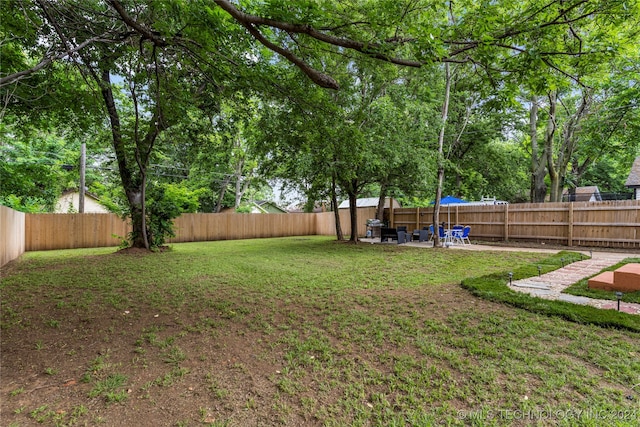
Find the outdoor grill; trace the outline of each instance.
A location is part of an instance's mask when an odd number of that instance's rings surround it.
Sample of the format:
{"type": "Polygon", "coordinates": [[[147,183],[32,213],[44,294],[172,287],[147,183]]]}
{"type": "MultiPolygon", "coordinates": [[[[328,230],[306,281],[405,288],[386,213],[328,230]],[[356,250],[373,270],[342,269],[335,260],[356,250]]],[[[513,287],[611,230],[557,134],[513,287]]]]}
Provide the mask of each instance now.
{"type": "Polygon", "coordinates": [[[383,224],[379,219],[368,219],[366,225],[367,223],[367,237],[378,237],[378,239],[381,235],[381,231],[380,231],[383,224]]]}

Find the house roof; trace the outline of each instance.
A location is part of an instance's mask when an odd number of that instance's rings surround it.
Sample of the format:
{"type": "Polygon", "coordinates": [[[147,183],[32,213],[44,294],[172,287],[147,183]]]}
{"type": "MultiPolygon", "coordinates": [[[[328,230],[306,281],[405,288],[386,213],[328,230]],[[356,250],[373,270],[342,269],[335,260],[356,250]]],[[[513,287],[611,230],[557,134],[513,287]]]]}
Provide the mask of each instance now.
{"type": "MultiPolygon", "coordinates": [[[[68,190],[64,190],[61,194],[61,197],[70,194],[79,194],[79,189],[66,189],[68,190]]],[[[89,198],[94,199],[98,203],[100,199],[99,196],[95,195],[95,194],[85,190],[85,198],[89,198]]]]}
{"type": "MultiPolygon", "coordinates": [[[[356,208],[369,207],[378,207],[379,198],[375,197],[373,198],[360,198],[356,200],[356,208]]],[[[384,207],[389,209],[390,205],[390,200],[393,200],[393,208],[401,208],[401,205],[394,199],[386,198],[384,207]]],[[[345,200],[337,207],[340,209],[344,209],[349,208],[349,200],[345,200]]]]}
{"type": "Polygon", "coordinates": [[[274,202],[269,201],[265,200],[254,201],[254,205],[261,213],[288,213],[287,210],[279,206],[274,202]]]}
{"type": "Polygon", "coordinates": [[[563,189],[562,200],[566,202],[587,202],[602,201],[602,197],[597,186],[586,186],[582,187],[578,187],[571,189],[563,189]]]}
{"type": "Polygon", "coordinates": [[[626,187],[640,187],[640,157],[637,157],[634,162],[631,168],[629,175],[625,184],[626,187]]]}
{"type": "MultiPolygon", "coordinates": [[[[600,194],[598,186],[585,186],[583,187],[576,187],[575,190],[575,194],[578,195],[585,195],[600,194]]],[[[569,194],[569,190],[568,189],[564,189],[563,191],[563,195],[569,194]]]]}

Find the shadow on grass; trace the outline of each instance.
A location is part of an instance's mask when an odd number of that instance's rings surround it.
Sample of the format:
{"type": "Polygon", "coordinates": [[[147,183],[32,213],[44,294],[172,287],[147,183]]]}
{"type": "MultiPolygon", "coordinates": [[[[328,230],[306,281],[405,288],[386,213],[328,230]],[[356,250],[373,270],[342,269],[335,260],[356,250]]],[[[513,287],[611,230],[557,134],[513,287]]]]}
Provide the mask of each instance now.
{"type": "MultiPolygon", "coordinates": [[[[630,330],[636,332],[640,332],[640,316],[628,314],[611,310],[604,310],[593,307],[580,305],[561,301],[548,300],[513,291],[507,286],[508,278],[508,272],[490,274],[485,276],[463,280],[461,285],[474,295],[491,301],[503,303],[537,313],[551,316],[555,316],[578,323],[630,330]]],[[[573,252],[564,251],[551,256],[540,263],[532,264],[513,271],[513,281],[538,275],[538,266],[542,267],[540,272],[545,273],[562,267],[563,259],[565,264],[581,260],[581,254],[573,252]]]]}

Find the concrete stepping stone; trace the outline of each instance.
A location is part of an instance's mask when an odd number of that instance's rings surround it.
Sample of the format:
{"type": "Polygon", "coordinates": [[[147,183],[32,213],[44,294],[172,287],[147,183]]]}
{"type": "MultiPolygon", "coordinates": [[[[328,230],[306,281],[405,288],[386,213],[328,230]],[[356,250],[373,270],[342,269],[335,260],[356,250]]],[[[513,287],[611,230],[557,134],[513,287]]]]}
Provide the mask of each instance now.
{"type": "Polygon", "coordinates": [[[560,294],[557,299],[561,301],[562,301],[583,305],[590,305],[592,301],[592,299],[587,297],[571,295],[572,294],[560,294]]]}

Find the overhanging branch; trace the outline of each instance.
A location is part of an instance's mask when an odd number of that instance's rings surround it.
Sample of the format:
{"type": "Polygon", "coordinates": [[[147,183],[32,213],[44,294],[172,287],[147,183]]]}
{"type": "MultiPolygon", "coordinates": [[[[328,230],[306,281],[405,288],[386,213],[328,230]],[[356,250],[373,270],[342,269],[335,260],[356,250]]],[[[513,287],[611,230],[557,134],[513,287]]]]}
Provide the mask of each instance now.
{"type": "MultiPolygon", "coordinates": [[[[422,67],[424,63],[418,61],[388,56],[380,52],[381,45],[373,43],[369,44],[349,39],[334,36],[320,31],[308,25],[303,25],[284,22],[248,14],[238,9],[229,0],[214,0],[216,4],[226,11],[238,22],[246,28],[260,26],[266,26],[297,34],[305,34],[319,41],[335,46],[351,49],[370,56],[377,59],[400,65],[412,67],[422,67]]],[[[397,41],[401,42],[406,41],[398,38],[397,41]]]]}
{"type": "Polygon", "coordinates": [[[73,48],[70,48],[60,54],[45,58],[35,66],[26,70],[14,73],[1,78],[0,79],[0,87],[14,83],[46,67],[55,61],[65,58],[95,42],[103,40],[104,35],[100,35],[86,40],[73,48]]]}

